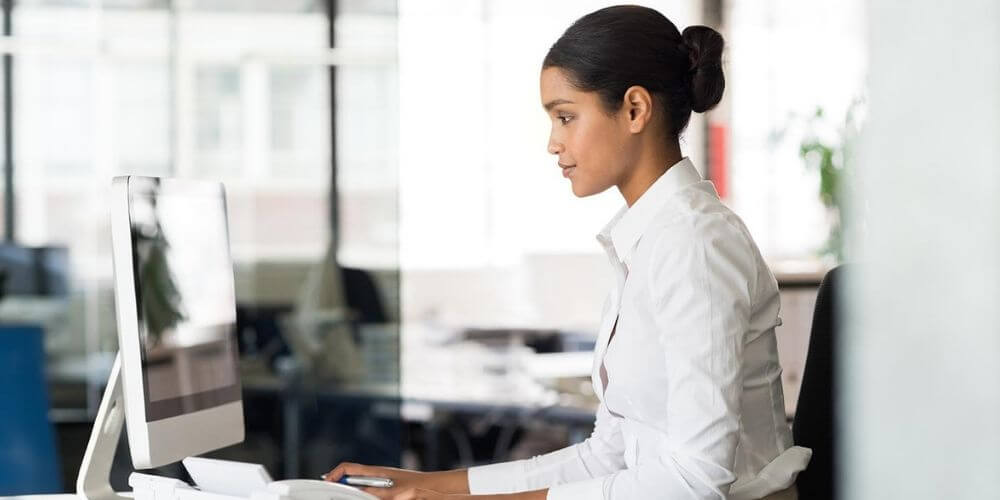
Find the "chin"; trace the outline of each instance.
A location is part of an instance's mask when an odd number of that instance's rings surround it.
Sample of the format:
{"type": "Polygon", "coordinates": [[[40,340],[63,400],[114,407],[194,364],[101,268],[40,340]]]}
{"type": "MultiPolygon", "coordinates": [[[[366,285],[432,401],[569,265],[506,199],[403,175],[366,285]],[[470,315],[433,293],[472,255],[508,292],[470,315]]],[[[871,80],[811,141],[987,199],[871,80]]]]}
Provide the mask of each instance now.
{"type": "Polygon", "coordinates": [[[587,186],[581,183],[574,182],[572,185],[573,194],[579,198],[582,198],[598,194],[602,192],[608,188],[598,189],[593,186],[587,186]]]}

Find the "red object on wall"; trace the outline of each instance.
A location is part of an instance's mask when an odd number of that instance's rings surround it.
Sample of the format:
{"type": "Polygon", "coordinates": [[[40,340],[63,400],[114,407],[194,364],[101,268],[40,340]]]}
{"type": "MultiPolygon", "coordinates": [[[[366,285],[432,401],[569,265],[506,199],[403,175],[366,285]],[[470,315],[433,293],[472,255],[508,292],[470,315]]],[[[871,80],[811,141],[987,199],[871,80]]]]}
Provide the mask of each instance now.
{"type": "Polygon", "coordinates": [[[727,156],[728,128],[725,124],[717,124],[709,124],[709,155],[708,176],[715,186],[720,198],[727,198],[728,194],[728,160],[727,156]]]}

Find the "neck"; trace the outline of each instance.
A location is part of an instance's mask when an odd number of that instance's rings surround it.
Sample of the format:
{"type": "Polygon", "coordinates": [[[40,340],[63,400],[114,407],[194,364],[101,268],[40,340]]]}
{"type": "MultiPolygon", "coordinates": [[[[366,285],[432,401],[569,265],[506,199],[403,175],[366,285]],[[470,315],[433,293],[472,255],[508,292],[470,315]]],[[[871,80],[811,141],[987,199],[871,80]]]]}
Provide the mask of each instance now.
{"type": "Polygon", "coordinates": [[[625,178],[617,186],[629,207],[633,205],[651,185],[671,167],[682,159],[678,143],[674,142],[657,147],[643,148],[641,156],[625,178]]]}

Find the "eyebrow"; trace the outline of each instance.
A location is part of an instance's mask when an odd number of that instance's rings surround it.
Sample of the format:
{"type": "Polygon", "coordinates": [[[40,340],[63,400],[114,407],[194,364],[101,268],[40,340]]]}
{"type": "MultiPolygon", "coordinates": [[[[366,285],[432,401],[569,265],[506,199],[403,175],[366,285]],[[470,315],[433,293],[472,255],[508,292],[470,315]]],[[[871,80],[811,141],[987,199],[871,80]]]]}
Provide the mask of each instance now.
{"type": "Polygon", "coordinates": [[[549,111],[554,107],[561,104],[571,104],[574,102],[569,100],[563,99],[556,99],[544,104],[545,111],[549,111]]]}

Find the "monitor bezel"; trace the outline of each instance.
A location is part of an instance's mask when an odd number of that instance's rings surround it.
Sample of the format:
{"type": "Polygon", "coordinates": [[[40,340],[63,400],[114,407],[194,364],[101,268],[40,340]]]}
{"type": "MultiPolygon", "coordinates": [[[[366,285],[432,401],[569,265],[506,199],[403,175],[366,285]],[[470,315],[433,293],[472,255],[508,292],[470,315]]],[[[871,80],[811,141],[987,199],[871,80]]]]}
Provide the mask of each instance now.
{"type": "Polygon", "coordinates": [[[236,373],[235,397],[228,401],[216,401],[192,411],[168,416],[150,415],[147,394],[141,337],[142,333],[135,275],[137,261],[133,252],[131,207],[134,194],[149,195],[138,191],[152,183],[159,187],[158,196],[177,195],[204,195],[221,197],[224,214],[226,209],[224,188],[221,183],[136,176],[124,176],[114,178],[111,212],[112,248],[114,264],[114,276],[123,397],[132,459],[137,468],[147,468],[160,466],[240,442],[244,439],[241,385],[236,373]]]}

